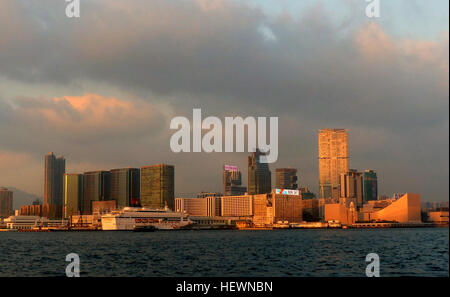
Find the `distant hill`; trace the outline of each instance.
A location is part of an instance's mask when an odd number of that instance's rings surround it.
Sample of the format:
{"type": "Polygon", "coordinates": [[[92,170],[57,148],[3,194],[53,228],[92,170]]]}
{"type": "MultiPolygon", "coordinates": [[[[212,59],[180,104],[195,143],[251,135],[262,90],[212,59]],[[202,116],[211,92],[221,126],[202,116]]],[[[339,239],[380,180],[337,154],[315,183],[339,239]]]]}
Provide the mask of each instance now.
{"type": "Polygon", "coordinates": [[[23,205],[31,205],[34,200],[39,199],[42,203],[43,199],[44,198],[37,196],[37,195],[26,192],[13,187],[5,187],[9,189],[7,190],[13,191],[13,208],[15,209],[19,209],[23,205]]]}

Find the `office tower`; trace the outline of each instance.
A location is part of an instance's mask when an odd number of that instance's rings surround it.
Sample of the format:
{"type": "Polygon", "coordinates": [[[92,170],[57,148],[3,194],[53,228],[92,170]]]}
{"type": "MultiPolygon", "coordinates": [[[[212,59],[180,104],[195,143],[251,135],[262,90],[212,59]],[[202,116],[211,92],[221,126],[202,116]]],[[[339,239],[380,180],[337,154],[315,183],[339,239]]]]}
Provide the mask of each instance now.
{"type": "Polygon", "coordinates": [[[280,168],[276,169],[276,188],[279,189],[298,189],[297,179],[297,169],[289,168],[280,168]]]}
{"type": "Polygon", "coordinates": [[[247,190],[245,186],[244,188],[242,185],[241,173],[236,166],[226,165],[224,165],[223,172],[223,194],[224,196],[243,195],[245,194],[247,190]]]}
{"type": "Polygon", "coordinates": [[[80,214],[83,198],[83,174],[64,174],[63,183],[63,198],[64,196],[63,203],[63,218],[68,218],[72,215],[76,215],[80,214]]]}
{"type": "Polygon", "coordinates": [[[44,204],[53,205],[57,205],[58,207],[62,207],[63,201],[63,176],[65,172],[65,159],[61,156],[55,157],[54,153],[50,153],[45,156],[45,170],[44,193],[44,204]]]}
{"type": "Polygon", "coordinates": [[[136,168],[123,168],[121,169],[115,169],[111,170],[111,199],[116,201],[117,208],[121,208],[129,206],[138,206],[140,197],[140,170],[136,168]]]}
{"type": "Polygon", "coordinates": [[[0,188],[0,217],[5,218],[10,217],[13,213],[13,192],[8,190],[7,188],[0,188]]]}
{"type": "Polygon", "coordinates": [[[358,207],[361,207],[363,203],[363,174],[354,169],[350,169],[347,173],[342,173],[340,177],[340,184],[341,198],[346,198],[353,199],[358,207]]]}
{"type": "Polygon", "coordinates": [[[365,170],[364,175],[364,203],[365,203],[372,200],[377,200],[378,195],[377,186],[377,175],[375,170],[365,170]]]}
{"type": "Polygon", "coordinates": [[[94,171],[90,172],[85,172],[83,176],[83,193],[82,214],[92,213],[92,201],[106,201],[111,199],[110,191],[111,189],[111,173],[108,171],[94,171]]]}
{"type": "Polygon", "coordinates": [[[173,210],[174,208],[174,166],[163,164],[156,164],[158,165],[145,166],[141,168],[141,205],[144,207],[160,209],[166,206],[173,210]]]}
{"type": "Polygon", "coordinates": [[[260,163],[260,157],[266,154],[262,153],[258,148],[255,153],[254,151],[248,158],[248,194],[252,195],[257,194],[263,194],[271,192],[271,173],[269,169],[268,163],[260,163]]]}
{"type": "Polygon", "coordinates": [[[340,191],[339,187],[340,181],[340,174],[348,172],[349,167],[348,160],[348,130],[344,129],[320,129],[318,136],[319,173],[320,198],[333,198],[338,199],[340,195],[340,191]]]}

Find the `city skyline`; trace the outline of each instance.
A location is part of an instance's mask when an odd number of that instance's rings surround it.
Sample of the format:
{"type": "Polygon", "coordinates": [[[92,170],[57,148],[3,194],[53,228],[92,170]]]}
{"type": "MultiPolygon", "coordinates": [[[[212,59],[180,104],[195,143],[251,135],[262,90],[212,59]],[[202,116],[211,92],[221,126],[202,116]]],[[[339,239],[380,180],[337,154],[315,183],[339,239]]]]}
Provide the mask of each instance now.
{"type": "MultiPolygon", "coordinates": [[[[369,169],[377,171],[379,194],[410,191],[420,193],[423,201],[444,201],[449,197],[448,136],[448,1],[383,1],[382,17],[369,19],[365,14],[365,1],[263,1],[219,1],[185,0],[183,6],[175,2],[130,0],[124,4],[101,0],[83,3],[82,19],[69,19],[64,16],[65,4],[44,0],[37,3],[24,0],[5,0],[0,2],[0,37],[5,45],[0,50],[0,185],[44,196],[43,184],[42,156],[49,151],[61,152],[69,161],[65,171],[74,173],[111,168],[138,168],[144,164],[166,163],[176,165],[177,193],[213,192],[222,189],[222,164],[233,164],[241,168],[247,168],[247,153],[196,154],[172,153],[169,146],[171,134],[169,123],[174,116],[190,116],[194,108],[201,108],[204,117],[247,116],[277,116],[279,120],[279,160],[271,166],[273,182],[276,168],[296,167],[302,184],[318,194],[317,130],[329,127],[349,128],[350,167],[362,171],[369,169]]],[[[242,184],[247,186],[247,177],[243,173],[242,184]]]]}
{"type": "MultiPolygon", "coordinates": [[[[99,184],[100,188],[98,190],[97,197],[83,200],[89,202],[85,206],[81,205],[81,210],[90,212],[90,206],[87,205],[94,201],[99,201],[112,199],[117,201],[122,208],[125,204],[118,202],[126,198],[121,197],[119,198],[114,196],[112,193],[118,186],[111,186],[113,179],[113,174],[119,174],[125,171],[133,171],[137,170],[136,173],[140,176],[134,176],[133,179],[139,178],[138,185],[141,181],[140,172],[142,167],[143,168],[157,167],[161,165],[166,166],[173,167],[173,175],[175,175],[174,165],[157,164],[151,165],[142,166],[142,164],[138,166],[140,168],[133,168],[129,166],[121,168],[104,169],[88,170],[81,170],[81,173],[75,172],[65,172],[66,160],[64,156],[60,155],[56,157],[53,152],[50,152],[44,156],[44,172],[46,173],[48,169],[50,163],[55,162],[54,166],[59,167],[55,165],[62,162],[63,170],[61,181],[61,186],[66,182],[66,176],[77,176],[94,175],[98,173],[104,175],[108,175],[106,183],[110,186],[103,186],[101,185],[106,182],[104,181],[99,184]],[[106,194],[103,193],[105,187],[110,191],[106,194]]],[[[370,169],[362,168],[364,169],[348,169],[349,166],[348,161],[348,146],[349,148],[348,139],[348,129],[336,128],[328,128],[324,129],[319,129],[317,132],[318,140],[318,149],[320,152],[320,143],[324,141],[324,140],[320,138],[324,132],[328,133],[343,132],[345,135],[345,153],[346,157],[344,158],[347,162],[345,170],[338,174],[337,176],[339,187],[337,188],[338,192],[336,197],[329,197],[336,199],[346,196],[343,194],[346,190],[341,189],[340,186],[342,183],[342,178],[348,174],[352,174],[358,170],[361,170],[365,172],[365,174],[375,174],[375,184],[377,185],[375,189],[379,186],[377,183],[377,176],[375,171],[370,169]]],[[[281,168],[275,167],[276,170],[270,170],[270,164],[262,164],[265,168],[268,167],[271,178],[271,190],[277,188],[278,179],[282,176],[278,174],[285,171],[288,172],[294,172],[296,179],[292,182],[297,182],[297,169],[290,166],[286,168],[281,168]]],[[[204,191],[201,186],[197,191],[192,192],[174,191],[174,197],[179,196],[188,195],[186,196],[198,194],[204,191]]],[[[251,160],[254,160],[258,159],[258,154],[262,154],[257,149],[257,153],[251,153],[249,157],[247,152],[248,165],[250,170],[250,164],[255,162],[251,160]]],[[[225,177],[226,167],[235,167],[227,170],[236,170],[239,167],[232,165],[222,165],[222,181],[223,183],[225,177]]],[[[382,193],[381,194],[379,190],[375,193],[378,193],[377,199],[382,196],[388,197],[391,195],[402,192],[403,191],[396,191],[389,193],[382,193]]],[[[320,185],[321,176],[320,173],[318,177],[319,183],[318,181],[317,191],[313,191],[318,197],[327,198],[321,196],[320,185]]],[[[248,181],[248,175],[249,171],[247,171],[247,175],[241,175],[241,171],[237,171],[239,174],[239,179],[243,185],[244,183],[242,176],[247,177],[247,183],[248,181]]],[[[131,193],[137,190],[129,190],[128,197],[128,201],[131,206],[133,199],[131,193]]],[[[62,186],[61,190],[61,207],[64,203],[65,195],[62,191],[66,189],[62,186]]],[[[308,188],[311,186],[308,184],[300,184],[295,185],[298,187],[304,187],[308,188]]],[[[209,191],[215,193],[220,193],[220,190],[224,190],[224,185],[222,182],[222,188],[220,189],[214,189],[217,191],[209,191]]],[[[44,192],[47,187],[51,185],[44,179],[44,192]]],[[[317,161],[320,168],[320,164],[323,158],[319,157],[317,161]]],[[[44,196],[42,199],[43,204],[48,204],[44,196]]],[[[364,197],[365,193],[361,193],[361,203],[364,197]]],[[[362,178],[362,174],[363,173],[359,172],[362,182],[365,183],[362,178]]],[[[83,193],[88,197],[90,197],[88,193],[83,193]]],[[[140,192],[140,186],[137,187],[138,191],[140,192]]],[[[327,141],[329,141],[329,135],[327,135],[327,141]]],[[[85,191],[90,187],[87,187],[83,190],[85,191]]],[[[95,193],[91,193],[91,197],[93,194],[95,197],[95,193]]],[[[442,200],[431,200],[434,201],[440,201],[442,200]]],[[[125,193],[121,193],[122,197],[125,193]]],[[[103,176],[102,180],[106,179],[103,176]]],[[[55,186],[57,189],[58,187],[56,184],[55,186]]],[[[128,177],[129,180],[132,177],[128,177]]],[[[314,189],[315,185],[312,186],[314,189]]],[[[364,199],[364,204],[366,201],[364,199]]],[[[446,201],[445,199],[442,201],[446,201]]]]}

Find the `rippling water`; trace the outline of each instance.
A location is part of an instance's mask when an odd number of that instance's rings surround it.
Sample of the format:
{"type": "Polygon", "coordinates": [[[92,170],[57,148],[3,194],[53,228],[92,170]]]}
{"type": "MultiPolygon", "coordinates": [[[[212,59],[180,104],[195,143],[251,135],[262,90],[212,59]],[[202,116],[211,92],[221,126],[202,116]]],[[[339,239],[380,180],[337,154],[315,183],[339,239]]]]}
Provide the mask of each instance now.
{"type": "Polygon", "coordinates": [[[4,232],[0,233],[0,276],[65,276],[65,256],[70,253],[79,253],[82,276],[365,276],[365,256],[369,253],[377,253],[380,258],[380,276],[449,276],[449,228],[417,229],[318,230],[235,231],[177,231],[144,233],[124,232],[72,232],[50,233],[20,233],[4,232]]]}

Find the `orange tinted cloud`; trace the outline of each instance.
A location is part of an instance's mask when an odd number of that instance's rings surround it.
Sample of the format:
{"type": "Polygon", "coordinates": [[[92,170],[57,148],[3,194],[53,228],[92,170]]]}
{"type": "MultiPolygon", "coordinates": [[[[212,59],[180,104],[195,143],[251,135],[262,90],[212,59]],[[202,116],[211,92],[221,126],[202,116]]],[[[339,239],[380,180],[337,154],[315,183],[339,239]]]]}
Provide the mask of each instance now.
{"type": "Polygon", "coordinates": [[[148,128],[162,121],[165,112],[163,107],[141,100],[135,100],[131,101],[123,100],[113,97],[106,97],[96,94],[86,94],[81,96],[70,96],[56,97],[52,99],[19,99],[18,113],[26,116],[29,121],[37,120],[51,126],[55,129],[59,130],[63,129],[68,132],[73,132],[88,133],[90,129],[95,129],[96,132],[104,132],[110,130],[116,133],[122,130],[134,129],[140,127],[144,127],[148,128]]]}
{"type": "Polygon", "coordinates": [[[449,59],[448,50],[448,32],[443,33],[438,41],[405,39],[394,39],[381,28],[381,26],[374,22],[370,22],[358,30],[355,35],[354,40],[357,49],[366,60],[377,63],[400,63],[402,67],[408,67],[419,72],[421,68],[428,67],[434,68],[438,75],[442,77],[440,81],[443,86],[448,88],[449,59]]]}

